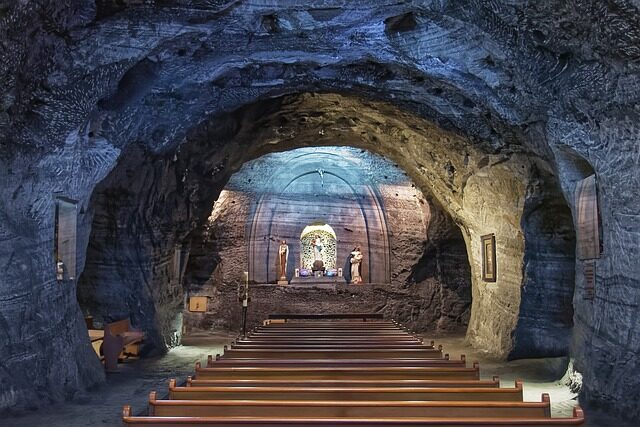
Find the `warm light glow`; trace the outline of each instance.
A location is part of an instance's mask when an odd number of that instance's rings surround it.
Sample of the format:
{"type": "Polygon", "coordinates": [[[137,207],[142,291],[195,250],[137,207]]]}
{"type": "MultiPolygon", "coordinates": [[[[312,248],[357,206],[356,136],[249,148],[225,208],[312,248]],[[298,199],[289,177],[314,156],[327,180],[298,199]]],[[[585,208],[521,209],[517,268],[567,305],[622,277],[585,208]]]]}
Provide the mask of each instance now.
{"type": "Polygon", "coordinates": [[[336,235],[332,227],[327,224],[312,224],[314,225],[309,225],[304,228],[301,234],[301,239],[305,237],[307,235],[311,233],[315,233],[320,231],[323,232],[330,234],[333,238],[336,238],[336,235]]]}

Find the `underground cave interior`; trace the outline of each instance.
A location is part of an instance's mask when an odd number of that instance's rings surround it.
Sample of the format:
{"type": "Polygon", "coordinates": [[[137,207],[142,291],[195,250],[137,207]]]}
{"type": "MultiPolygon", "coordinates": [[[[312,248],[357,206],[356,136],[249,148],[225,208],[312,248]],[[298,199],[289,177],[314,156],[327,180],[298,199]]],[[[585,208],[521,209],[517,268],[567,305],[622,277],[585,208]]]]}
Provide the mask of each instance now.
{"type": "MultiPolygon", "coordinates": [[[[195,266],[196,244],[224,187],[242,165],[266,155],[307,147],[347,146],[384,156],[405,171],[434,211],[440,208],[465,242],[456,252],[468,262],[472,298],[465,340],[501,360],[568,354],[584,377],[580,402],[630,419],[640,419],[640,262],[640,151],[640,14],[637,0],[514,2],[482,0],[397,2],[181,0],[27,0],[0,5],[0,183],[0,381],[0,411],[59,403],[108,380],[87,340],[79,301],[98,300],[115,316],[130,316],[147,332],[149,353],[177,349],[183,327],[218,329],[215,318],[194,323],[184,301],[195,293],[213,294],[229,263],[195,266]],[[600,224],[587,257],[583,252],[580,199],[586,190],[596,202],[600,224]],[[496,235],[497,282],[482,280],[483,236],[496,235]],[[56,243],[72,228],[78,237],[52,256],[56,243]]],[[[423,313],[412,304],[388,302],[413,288],[429,296],[433,255],[425,250],[411,281],[402,283],[401,292],[378,289],[382,309],[396,310],[405,321],[423,313]]],[[[425,327],[423,316],[412,327],[425,327]]]]}
{"type": "MultiPolygon", "coordinates": [[[[78,298],[82,310],[100,321],[129,317],[148,334],[147,347],[152,354],[177,345],[183,332],[238,328],[237,288],[246,270],[253,284],[275,282],[274,254],[279,238],[295,241],[303,227],[319,220],[341,229],[340,258],[356,243],[365,246],[365,279],[370,285],[358,289],[360,306],[395,317],[416,330],[434,332],[463,331],[471,344],[501,358],[567,356],[573,319],[575,233],[572,216],[550,164],[523,149],[509,154],[492,154],[492,147],[456,134],[387,103],[332,93],[301,93],[262,101],[210,119],[192,131],[177,149],[154,155],[141,146],[131,146],[108,176],[97,186],[88,208],[92,221],[83,271],[79,279],[78,298]],[[482,237],[495,235],[497,278],[493,281],[482,280],[482,237]],[[188,313],[188,298],[199,295],[208,297],[207,313],[188,313]]],[[[254,325],[271,309],[281,308],[331,310],[327,291],[311,297],[295,288],[255,288],[256,299],[272,302],[249,318],[254,325]]],[[[576,168],[576,181],[590,171],[576,168]]]]}
{"type": "MultiPolygon", "coordinates": [[[[464,333],[466,342],[497,359],[568,357],[573,319],[575,236],[572,216],[552,169],[544,160],[525,151],[503,156],[388,104],[330,93],[304,93],[259,103],[216,118],[191,134],[177,150],[155,155],[140,146],[131,146],[108,176],[97,187],[87,208],[92,219],[84,268],[78,280],[78,300],[82,311],[102,323],[127,317],[146,333],[142,356],[154,356],[180,344],[182,336],[237,330],[241,322],[237,294],[243,271],[249,270],[254,302],[248,323],[255,326],[272,311],[354,311],[382,312],[417,331],[434,336],[464,333]],[[321,289],[272,285],[276,278],[273,257],[279,239],[299,239],[303,228],[317,223],[332,224],[346,236],[336,252],[342,256],[353,245],[364,245],[366,285],[321,289]],[[494,235],[497,276],[494,280],[484,280],[482,237],[494,235]],[[189,298],[206,296],[206,313],[190,313],[189,298]],[[210,141],[211,132],[216,134],[216,144],[210,141]]],[[[592,171],[582,159],[567,152],[567,161],[576,166],[574,180],[586,178],[592,171]]],[[[60,198],[59,213],[65,210],[60,198]]]]}
{"type": "MultiPolygon", "coordinates": [[[[205,198],[214,202],[202,209],[204,221],[194,227],[159,259],[153,259],[153,274],[168,288],[154,295],[154,311],[173,318],[171,325],[176,329],[162,331],[162,346],[178,348],[165,363],[176,363],[184,352],[210,351],[219,336],[240,330],[242,312],[237,298],[244,271],[249,271],[252,300],[249,323],[255,326],[273,312],[308,313],[383,312],[389,318],[398,319],[426,337],[437,337],[457,352],[471,352],[458,337],[467,334],[467,343],[473,342],[472,306],[472,294],[481,295],[491,289],[499,297],[500,287],[510,283],[501,278],[516,274],[509,263],[531,274],[544,267],[532,280],[544,278],[552,283],[539,283],[536,297],[522,295],[516,331],[523,334],[506,353],[500,354],[480,347],[475,357],[503,372],[504,379],[516,374],[531,379],[527,396],[531,399],[542,390],[553,394],[553,416],[570,416],[576,394],[558,380],[572,374],[571,386],[577,385],[575,370],[567,374],[568,334],[572,326],[572,281],[574,232],[565,201],[551,198],[560,194],[549,177],[535,207],[520,218],[522,252],[509,253],[503,235],[496,239],[497,280],[482,281],[482,261],[469,256],[474,252],[469,229],[474,227],[478,236],[497,229],[488,229],[504,218],[486,220],[488,213],[498,213],[499,205],[487,206],[475,213],[455,214],[440,203],[442,194],[434,194],[432,184],[421,188],[399,164],[361,147],[337,146],[328,144],[323,146],[303,145],[250,158],[237,166],[227,180],[214,187],[215,195],[205,198]],[[335,286],[324,289],[307,286],[277,286],[275,254],[281,238],[291,242],[293,260],[286,275],[293,278],[295,266],[301,262],[304,230],[315,224],[329,224],[336,235],[338,259],[344,258],[352,246],[363,245],[366,256],[365,284],[335,286]],[[190,297],[206,297],[205,312],[192,312],[189,307],[190,297]],[[506,358],[513,359],[538,357],[541,361],[506,366],[494,361],[506,358]],[[562,283],[544,275],[551,269],[562,274],[562,283]],[[527,236],[535,236],[539,241],[527,241],[527,236]],[[526,337],[536,330],[536,340],[526,337]],[[563,298],[552,305],[548,299],[563,298]],[[549,256],[549,247],[557,251],[549,256]],[[470,221],[460,225],[460,218],[470,221]]],[[[115,244],[124,233],[138,234],[128,229],[131,212],[141,212],[134,194],[122,195],[135,179],[131,172],[141,164],[113,173],[131,180],[128,184],[114,179],[94,196],[91,209],[95,212],[85,269],[79,281],[78,296],[82,311],[103,323],[128,315],[138,324],[143,323],[128,304],[114,311],[113,300],[119,294],[128,293],[127,303],[141,290],[117,288],[116,283],[126,284],[131,264],[105,260],[122,249],[98,246],[94,239],[115,244]],[[137,203],[120,222],[114,215],[133,202],[137,203]],[[99,279],[110,278],[108,284],[99,279]]],[[[475,194],[471,200],[506,200],[523,207],[531,186],[516,180],[541,177],[534,167],[531,176],[521,174],[522,165],[533,160],[524,158],[511,170],[499,173],[500,180],[491,184],[482,182],[494,172],[481,173],[479,180],[485,194],[475,194]],[[522,193],[500,195],[516,188],[522,193]]],[[[478,304],[475,321],[499,323],[501,319],[478,304]]],[[[150,185],[158,196],[167,192],[149,181],[140,192],[148,195],[150,185]]],[[[450,179],[452,167],[447,161],[442,168],[450,179]]],[[[203,160],[198,151],[186,164],[203,160]]],[[[153,342],[149,354],[158,353],[158,344],[153,342]]],[[[175,163],[175,156],[168,155],[161,161],[175,163]]],[[[145,247],[145,252],[154,253],[154,247],[145,247]]],[[[159,220],[171,226],[169,217],[159,220]]],[[[483,167],[491,170],[491,159],[483,167]]],[[[166,163],[155,169],[166,170],[166,163]]]]}

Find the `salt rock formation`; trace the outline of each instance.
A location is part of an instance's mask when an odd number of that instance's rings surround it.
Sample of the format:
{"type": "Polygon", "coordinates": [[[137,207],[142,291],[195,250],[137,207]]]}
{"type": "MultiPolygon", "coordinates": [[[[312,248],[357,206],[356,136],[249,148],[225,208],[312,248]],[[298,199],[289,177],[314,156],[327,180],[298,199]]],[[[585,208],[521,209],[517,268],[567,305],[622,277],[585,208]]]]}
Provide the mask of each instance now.
{"type": "Polygon", "coordinates": [[[100,368],[86,339],[73,281],[56,282],[54,251],[55,193],[78,201],[77,274],[82,273],[87,253],[111,251],[130,290],[113,303],[113,312],[131,313],[161,349],[175,340],[177,300],[181,291],[161,264],[195,230],[203,226],[219,193],[233,172],[245,162],[266,153],[305,146],[334,145],[336,140],[386,156],[406,171],[422,192],[441,206],[462,231],[471,268],[473,304],[467,337],[470,343],[502,357],[570,354],[584,377],[583,398],[630,417],[638,417],[640,329],[637,318],[640,295],[638,169],[640,29],[637,0],[588,0],[502,3],[486,0],[405,2],[279,1],[268,2],[198,1],[26,0],[0,6],[0,231],[0,343],[0,408],[33,406],[44,396],[56,401],[103,380],[100,368]],[[575,182],[596,173],[603,230],[603,253],[597,264],[595,299],[585,299],[583,265],[572,253],[575,182]],[[480,281],[480,235],[496,233],[499,273],[496,284],[480,281]]]}

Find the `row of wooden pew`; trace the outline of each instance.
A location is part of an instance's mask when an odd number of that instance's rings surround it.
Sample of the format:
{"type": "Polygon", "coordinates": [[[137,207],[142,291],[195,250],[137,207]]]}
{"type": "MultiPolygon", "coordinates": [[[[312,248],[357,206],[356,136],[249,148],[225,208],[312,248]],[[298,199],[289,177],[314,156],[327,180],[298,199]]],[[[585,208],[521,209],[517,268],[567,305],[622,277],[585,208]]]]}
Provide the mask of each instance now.
{"type": "Polygon", "coordinates": [[[169,380],[169,394],[162,400],[155,391],[150,393],[147,415],[133,416],[130,406],[123,409],[124,426],[324,426],[553,426],[584,425],[584,415],[577,406],[571,418],[551,418],[549,395],[543,394],[540,402],[523,402],[523,383],[517,380],[514,388],[501,388],[499,379],[481,380],[478,363],[468,366],[464,356],[454,361],[432,342],[428,345],[393,321],[315,320],[317,321],[270,322],[225,348],[224,354],[209,358],[205,367],[196,364],[195,378],[189,377],[183,386],[178,386],[175,379],[169,380]]]}

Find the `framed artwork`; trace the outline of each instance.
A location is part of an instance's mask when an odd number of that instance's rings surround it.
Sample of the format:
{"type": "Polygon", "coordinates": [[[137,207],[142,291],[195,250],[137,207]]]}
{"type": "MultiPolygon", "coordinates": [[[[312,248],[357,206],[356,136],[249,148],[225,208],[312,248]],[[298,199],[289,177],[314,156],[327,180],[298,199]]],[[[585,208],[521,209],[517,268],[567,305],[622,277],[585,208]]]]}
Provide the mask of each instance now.
{"type": "Polygon", "coordinates": [[[496,259],[496,250],[495,235],[493,234],[481,236],[482,254],[482,280],[486,282],[496,282],[497,278],[496,259]]]}
{"type": "Polygon", "coordinates": [[[197,296],[195,297],[190,297],[189,302],[189,311],[192,312],[206,312],[207,308],[207,297],[197,296]]]}

